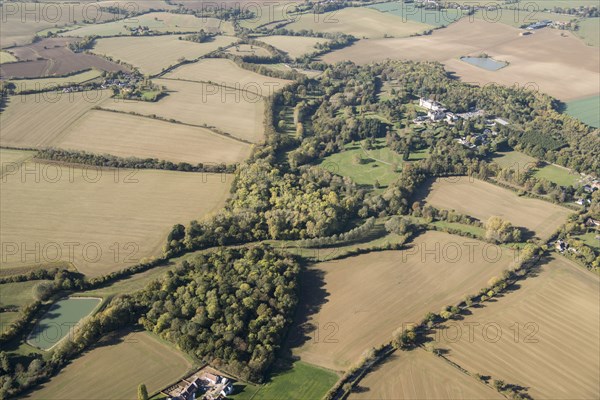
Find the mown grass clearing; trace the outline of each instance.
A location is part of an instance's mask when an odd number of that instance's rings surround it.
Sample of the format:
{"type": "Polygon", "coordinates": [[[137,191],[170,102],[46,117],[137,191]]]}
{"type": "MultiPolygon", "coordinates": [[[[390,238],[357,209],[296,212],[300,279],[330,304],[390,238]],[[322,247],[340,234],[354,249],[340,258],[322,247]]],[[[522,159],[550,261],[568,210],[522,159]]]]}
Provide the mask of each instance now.
{"type": "Polygon", "coordinates": [[[575,33],[575,35],[579,36],[587,45],[595,47],[600,47],[600,18],[596,17],[597,18],[586,18],[578,22],[578,29],[575,33]]]}
{"type": "Polygon", "coordinates": [[[144,383],[150,393],[159,390],[180,378],[193,366],[185,355],[146,332],[134,332],[122,337],[105,338],[98,345],[70,363],[59,374],[30,394],[26,398],[33,399],[56,400],[79,400],[83,398],[98,399],[125,399],[136,398],[137,388],[140,383],[144,383]]]}
{"type": "Polygon", "coordinates": [[[234,394],[227,397],[236,400],[264,399],[275,400],[287,400],[318,399],[322,398],[325,394],[335,383],[339,378],[336,373],[299,361],[295,361],[289,368],[282,371],[275,371],[269,378],[268,382],[260,386],[250,384],[238,383],[234,384],[234,394]]]}
{"type": "Polygon", "coordinates": [[[436,335],[436,347],[447,351],[446,357],[472,373],[477,373],[527,388],[532,398],[598,398],[600,394],[600,296],[599,290],[600,278],[595,274],[581,268],[561,255],[542,266],[535,277],[519,282],[518,290],[507,293],[494,302],[487,302],[480,308],[472,309],[472,314],[459,321],[452,322],[453,327],[448,326],[447,330],[436,335]],[[456,325],[462,332],[457,341],[450,339],[450,332],[456,332],[456,325]],[[472,334],[468,333],[467,326],[473,326],[472,334]]]}
{"type": "Polygon", "coordinates": [[[290,335],[290,345],[294,354],[304,361],[337,371],[345,370],[358,361],[365,349],[391,341],[392,332],[406,324],[418,322],[429,312],[438,312],[443,306],[456,304],[468,294],[476,293],[493,277],[497,276],[513,262],[513,250],[502,248],[494,248],[494,263],[484,253],[489,245],[476,240],[434,231],[430,231],[418,237],[402,251],[381,251],[317,264],[309,268],[301,281],[304,302],[299,311],[300,326],[293,326],[290,335]],[[476,250],[469,253],[466,242],[470,243],[476,250]]]}
{"type": "Polygon", "coordinates": [[[0,311],[0,332],[4,332],[9,326],[11,322],[18,318],[20,309],[34,301],[33,288],[42,281],[34,280],[35,281],[18,282],[2,284],[0,286],[0,306],[12,311],[0,311]]]}
{"type": "Polygon", "coordinates": [[[399,17],[399,20],[403,22],[408,21],[413,21],[429,25],[433,27],[439,27],[446,26],[454,22],[463,17],[463,11],[455,9],[445,9],[442,11],[415,7],[413,4],[397,2],[399,3],[391,2],[389,3],[385,3],[375,4],[368,7],[378,11],[399,17]]]}

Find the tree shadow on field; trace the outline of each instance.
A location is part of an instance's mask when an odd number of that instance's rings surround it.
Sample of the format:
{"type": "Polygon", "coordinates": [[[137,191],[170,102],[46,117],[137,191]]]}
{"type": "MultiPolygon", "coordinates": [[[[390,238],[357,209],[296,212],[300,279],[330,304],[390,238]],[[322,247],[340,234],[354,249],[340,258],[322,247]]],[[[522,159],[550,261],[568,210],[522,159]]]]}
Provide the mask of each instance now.
{"type": "MultiPolygon", "coordinates": [[[[298,357],[293,357],[292,350],[301,346],[312,339],[318,327],[310,321],[311,317],[319,312],[321,308],[327,301],[329,294],[324,288],[325,284],[324,278],[325,272],[312,266],[313,267],[303,267],[299,277],[300,289],[300,300],[294,317],[294,321],[287,334],[287,338],[281,352],[281,358],[289,360],[293,362],[298,357]]],[[[284,366],[280,365],[278,369],[284,366]]]]}

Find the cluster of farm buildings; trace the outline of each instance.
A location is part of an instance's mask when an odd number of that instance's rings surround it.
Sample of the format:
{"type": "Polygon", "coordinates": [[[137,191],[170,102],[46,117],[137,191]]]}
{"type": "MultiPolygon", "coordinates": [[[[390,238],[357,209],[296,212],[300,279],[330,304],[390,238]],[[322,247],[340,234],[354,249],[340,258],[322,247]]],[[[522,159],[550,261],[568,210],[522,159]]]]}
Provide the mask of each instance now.
{"type": "MultiPolygon", "coordinates": [[[[460,118],[466,120],[485,116],[484,110],[478,109],[474,109],[464,113],[454,113],[449,111],[440,103],[431,99],[419,98],[419,106],[427,110],[427,116],[419,116],[412,121],[416,124],[422,124],[428,121],[434,122],[445,121],[449,124],[454,124],[460,118]]],[[[463,137],[456,139],[462,145],[469,148],[474,148],[480,145],[488,144],[493,136],[497,136],[497,132],[492,128],[498,124],[505,126],[510,123],[500,118],[496,118],[493,120],[486,120],[486,127],[481,133],[473,133],[471,138],[463,137]]]]}
{"type": "Polygon", "coordinates": [[[170,400],[194,400],[198,399],[207,400],[215,400],[226,399],[226,396],[233,393],[233,382],[228,378],[219,375],[211,369],[203,369],[164,390],[160,392],[170,400]]]}

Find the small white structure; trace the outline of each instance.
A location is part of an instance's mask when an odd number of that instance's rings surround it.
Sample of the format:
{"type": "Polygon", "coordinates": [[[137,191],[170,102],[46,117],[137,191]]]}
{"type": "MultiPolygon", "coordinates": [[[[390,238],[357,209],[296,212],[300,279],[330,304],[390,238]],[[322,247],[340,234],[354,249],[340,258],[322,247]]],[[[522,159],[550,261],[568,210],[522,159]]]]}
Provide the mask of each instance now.
{"type": "Polygon", "coordinates": [[[431,111],[444,111],[445,109],[441,104],[433,100],[429,99],[420,98],[419,101],[419,105],[424,108],[431,111]]]}

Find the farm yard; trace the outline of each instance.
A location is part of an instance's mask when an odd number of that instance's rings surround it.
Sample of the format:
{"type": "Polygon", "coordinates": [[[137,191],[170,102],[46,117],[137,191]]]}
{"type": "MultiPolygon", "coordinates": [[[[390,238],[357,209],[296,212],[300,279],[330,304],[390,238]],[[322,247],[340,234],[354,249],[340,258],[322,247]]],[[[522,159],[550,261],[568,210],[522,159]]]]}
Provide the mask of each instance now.
{"type": "Polygon", "coordinates": [[[513,252],[505,248],[496,248],[492,251],[494,262],[484,260],[487,244],[469,239],[440,232],[430,231],[416,238],[406,250],[376,252],[317,264],[308,269],[303,280],[303,298],[306,303],[301,306],[299,321],[306,321],[299,326],[293,326],[290,344],[294,354],[303,361],[338,371],[347,369],[358,361],[363,351],[391,340],[392,332],[408,324],[418,322],[429,312],[438,312],[441,307],[459,302],[466,295],[477,291],[510,266],[513,260],[513,252]],[[465,242],[470,242],[475,250],[470,253],[465,242]],[[314,315],[310,309],[318,310],[314,315]]]}
{"type": "Polygon", "coordinates": [[[432,354],[421,349],[415,349],[407,352],[396,352],[391,357],[368,374],[360,383],[360,389],[350,395],[349,399],[379,399],[383,400],[410,399],[504,399],[504,397],[491,388],[473,378],[466,375],[453,366],[432,354]]]}
{"type": "Polygon", "coordinates": [[[127,37],[117,37],[98,39],[92,52],[101,55],[130,64],[138,68],[143,74],[154,75],[158,74],[168,67],[178,64],[181,59],[193,60],[212,52],[221,47],[229,46],[237,40],[233,37],[225,36],[216,36],[212,41],[204,43],[197,43],[179,39],[179,35],[163,35],[161,36],[127,37]]]}
{"type": "Polygon", "coordinates": [[[83,319],[92,313],[100,303],[102,299],[94,298],[90,298],[71,297],[69,298],[60,300],[52,304],[46,312],[35,325],[27,340],[28,344],[47,351],[59,343],[65,338],[70,336],[77,325],[83,319]]]}
{"type": "MultiPolygon", "coordinates": [[[[261,141],[264,135],[263,123],[264,119],[264,102],[262,96],[251,92],[222,87],[217,84],[201,83],[177,80],[155,79],[153,83],[166,87],[166,95],[156,102],[142,102],[130,101],[105,103],[104,108],[122,112],[138,114],[148,116],[154,115],[167,119],[198,126],[213,127],[235,138],[254,143],[261,141]]],[[[238,152],[222,157],[229,159],[238,158],[238,152]]],[[[156,132],[160,135],[169,135],[169,132],[156,132]]],[[[231,149],[225,149],[228,154],[231,149]]]]}
{"type": "MultiPolygon", "coordinates": [[[[175,85],[165,79],[172,79],[195,82],[211,83],[257,94],[266,97],[271,95],[276,91],[281,89],[292,81],[265,76],[245,69],[238,66],[232,61],[225,59],[211,58],[207,58],[194,63],[184,65],[164,75],[164,83],[168,88],[168,84],[175,85]]],[[[247,98],[255,101],[254,96],[247,98]]],[[[227,97],[234,97],[231,93],[227,97]]],[[[215,95],[211,95],[211,97],[220,97],[215,95]]]]}
{"type": "Polygon", "coordinates": [[[22,168],[37,172],[29,174],[27,179],[21,179],[19,171],[5,177],[0,191],[2,220],[2,230],[0,236],[1,243],[19,243],[3,256],[7,259],[2,264],[1,269],[27,267],[34,263],[64,260],[72,261],[80,272],[89,276],[103,275],[137,263],[143,259],[161,254],[161,249],[167,234],[176,222],[186,223],[193,219],[200,219],[221,207],[229,195],[231,176],[150,170],[111,170],[94,167],[83,168],[26,162],[22,168]],[[36,253],[24,256],[25,247],[37,249],[36,253]],[[185,190],[186,196],[174,195],[185,190]],[[75,247],[64,243],[78,243],[75,247]]]}
{"type": "Polygon", "coordinates": [[[357,7],[350,7],[335,11],[318,14],[308,13],[295,16],[295,21],[287,25],[286,28],[294,31],[307,30],[312,30],[316,32],[333,33],[343,33],[350,34],[358,38],[366,38],[371,39],[387,37],[404,37],[430,30],[432,26],[423,23],[412,21],[405,21],[400,17],[369,8],[357,7]]]}
{"type": "Polygon", "coordinates": [[[311,53],[317,50],[315,46],[321,43],[326,43],[330,41],[329,39],[312,37],[292,36],[275,35],[271,36],[258,37],[257,40],[268,44],[286,53],[292,58],[296,58],[308,53],[311,53]]]}
{"type": "Polygon", "coordinates": [[[473,309],[473,314],[465,317],[458,325],[472,323],[474,327],[473,340],[469,341],[466,333],[451,343],[444,334],[437,335],[436,347],[448,351],[446,357],[472,373],[490,376],[508,383],[528,388],[528,394],[535,398],[553,399],[576,398],[598,398],[600,394],[600,334],[598,328],[600,324],[600,295],[598,289],[600,282],[598,276],[583,269],[560,255],[540,268],[538,275],[519,283],[519,289],[506,294],[496,302],[488,302],[481,308],[473,309]],[[495,326],[488,332],[482,332],[486,324],[495,326]]]}
{"type": "Polygon", "coordinates": [[[491,216],[499,216],[517,226],[524,227],[532,231],[541,239],[547,239],[565,220],[572,211],[557,205],[541,200],[524,197],[520,197],[511,191],[483,181],[467,177],[458,177],[454,178],[441,178],[434,181],[422,191],[421,197],[426,202],[437,208],[457,211],[457,212],[475,217],[484,222],[491,216]]]}
{"type": "Polygon", "coordinates": [[[201,30],[211,33],[220,33],[233,34],[233,27],[230,22],[222,21],[218,19],[205,17],[201,18],[186,14],[180,14],[164,12],[154,12],[102,24],[98,24],[90,25],[66,32],[61,34],[61,36],[73,36],[77,37],[94,36],[125,36],[132,35],[132,31],[141,26],[148,27],[151,32],[160,33],[195,33],[201,30]]]}
{"type": "MultiPolygon", "coordinates": [[[[62,133],[60,141],[56,142],[54,146],[69,150],[80,150],[100,154],[110,154],[121,157],[155,158],[176,163],[185,162],[195,165],[199,163],[221,163],[230,164],[241,161],[250,154],[250,146],[226,136],[217,134],[206,128],[167,122],[151,118],[119,113],[97,110],[91,110],[62,133]]],[[[111,102],[112,107],[116,104],[111,102]]],[[[125,105],[129,103],[119,103],[125,105]]]]}
{"type": "Polygon", "coordinates": [[[463,19],[445,28],[434,31],[431,35],[407,38],[362,40],[349,47],[326,54],[322,59],[327,62],[349,60],[362,64],[392,58],[420,61],[438,61],[444,64],[446,69],[464,81],[482,85],[493,82],[510,86],[527,87],[544,92],[564,101],[598,94],[600,79],[597,73],[597,66],[600,62],[600,56],[594,48],[587,46],[571,33],[560,34],[565,32],[551,29],[538,30],[533,35],[519,36],[520,30],[501,23],[493,24],[476,19],[472,22],[463,19]],[[459,58],[463,56],[476,56],[484,52],[496,59],[508,62],[508,66],[496,71],[489,71],[462,62],[459,58]]]}
{"type": "Polygon", "coordinates": [[[192,367],[192,363],[182,353],[167,345],[148,332],[132,332],[124,336],[116,336],[104,338],[99,344],[72,362],[58,375],[24,398],[30,399],[59,400],[78,400],[84,398],[112,398],[127,399],[136,397],[138,383],[145,383],[149,392],[157,391],[183,375],[192,367]]]}

